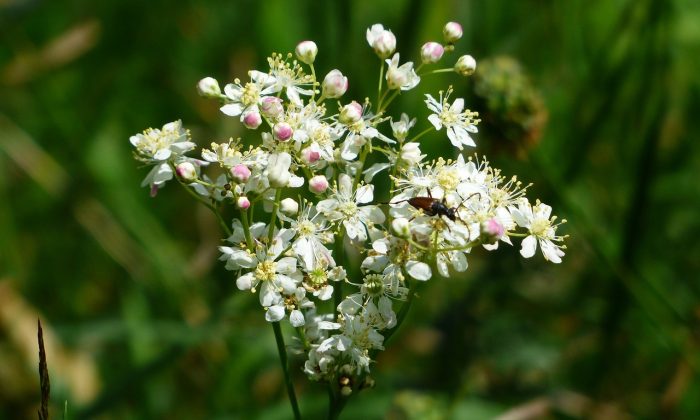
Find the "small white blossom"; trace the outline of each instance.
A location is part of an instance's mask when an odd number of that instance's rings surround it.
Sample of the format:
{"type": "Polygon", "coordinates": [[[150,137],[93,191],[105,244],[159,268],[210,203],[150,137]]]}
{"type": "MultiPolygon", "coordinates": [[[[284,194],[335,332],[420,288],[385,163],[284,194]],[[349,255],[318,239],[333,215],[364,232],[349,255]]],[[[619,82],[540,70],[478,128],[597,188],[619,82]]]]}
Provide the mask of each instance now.
{"type": "Polygon", "coordinates": [[[441,91],[439,101],[434,98],[430,95],[426,94],[426,103],[429,109],[435,113],[430,115],[428,119],[436,130],[440,130],[444,126],[447,131],[447,135],[451,143],[461,151],[464,145],[477,147],[469,133],[474,133],[479,132],[475,125],[480,121],[475,117],[478,117],[478,113],[468,110],[464,110],[464,99],[460,98],[456,99],[452,105],[448,104],[448,99],[451,92],[450,88],[445,95],[441,91]]]}
{"type": "Polygon", "coordinates": [[[407,62],[400,66],[399,65],[400,54],[396,53],[392,58],[386,60],[388,67],[386,74],[387,85],[389,89],[399,89],[405,91],[412,89],[420,83],[420,78],[414,71],[412,62],[407,62]]]}
{"type": "Polygon", "coordinates": [[[513,218],[518,225],[527,229],[529,234],[522,242],[521,255],[526,258],[532,257],[535,253],[538,243],[545,259],[554,263],[561,263],[561,258],[566,254],[561,250],[562,246],[555,243],[562,241],[564,237],[556,235],[556,229],[559,224],[555,223],[556,217],[551,215],[551,207],[538,201],[536,202],[535,206],[531,206],[529,202],[523,198],[519,202],[517,207],[510,208],[513,218]]]}

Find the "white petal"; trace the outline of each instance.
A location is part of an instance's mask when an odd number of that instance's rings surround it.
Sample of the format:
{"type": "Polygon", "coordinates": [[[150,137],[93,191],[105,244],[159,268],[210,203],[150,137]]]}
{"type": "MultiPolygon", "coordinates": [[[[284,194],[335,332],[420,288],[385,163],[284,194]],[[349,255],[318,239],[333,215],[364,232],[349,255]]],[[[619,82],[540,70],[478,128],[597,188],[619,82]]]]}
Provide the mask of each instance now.
{"type": "Polygon", "coordinates": [[[283,319],[285,315],[285,310],[284,306],[280,305],[276,305],[274,306],[270,306],[266,312],[265,319],[269,322],[277,322],[283,319]]]}
{"type": "Polygon", "coordinates": [[[438,115],[434,114],[431,114],[428,118],[429,122],[434,126],[436,130],[440,130],[442,127],[442,123],[438,115]]]}
{"type": "Polygon", "coordinates": [[[565,255],[563,251],[557,246],[549,240],[540,240],[539,243],[543,254],[545,258],[553,263],[561,263],[561,257],[565,255]]]}
{"type": "Polygon", "coordinates": [[[374,185],[363,185],[357,189],[355,199],[356,203],[361,204],[370,203],[373,199],[373,193],[374,185]]]}
{"type": "Polygon", "coordinates": [[[260,290],[260,295],[259,295],[261,306],[266,307],[271,306],[281,299],[278,291],[274,285],[270,281],[266,281],[261,284],[260,290]]]}
{"type": "Polygon", "coordinates": [[[241,290],[249,290],[252,288],[252,284],[254,277],[253,273],[247,273],[242,276],[241,276],[236,280],[236,284],[240,291],[241,290]]]}
{"type": "Polygon", "coordinates": [[[297,260],[293,257],[284,257],[279,260],[276,264],[276,272],[284,274],[291,274],[296,272],[296,264],[297,260]]]}
{"type": "Polygon", "coordinates": [[[528,258],[532,257],[535,253],[537,245],[537,241],[535,235],[530,235],[522,241],[520,253],[524,258],[528,258]]]}
{"type": "Polygon", "coordinates": [[[237,116],[241,114],[243,110],[243,107],[238,103],[229,103],[231,104],[226,104],[221,107],[220,110],[223,113],[229,116],[237,116]]]}
{"type": "Polygon", "coordinates": [[[290,316],[290,322],[293,327],[299,327],[304,325],[305,324],[305,320],[303,315],[301,311],[295,309],[291,311],[290,316]]]}
{"type": "Polygon", "coordinates": [[[431,269],[426,263],[414,261],[408,261],[406,264],[406,270],[409,275],[413,278],[417,280],[425,281],[430,279],[432,275],[431,269]]]}

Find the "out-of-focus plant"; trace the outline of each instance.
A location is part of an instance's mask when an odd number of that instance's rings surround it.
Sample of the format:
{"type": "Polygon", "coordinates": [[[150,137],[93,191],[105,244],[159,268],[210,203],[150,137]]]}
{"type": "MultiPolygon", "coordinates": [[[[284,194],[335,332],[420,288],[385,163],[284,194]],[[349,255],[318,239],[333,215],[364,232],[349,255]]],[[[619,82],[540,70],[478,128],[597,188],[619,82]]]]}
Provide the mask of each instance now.
{"type": "Polygon", "coordinates": [[[494,150],[519,155],[537,145],[541,137],[548,118],[548,113],[540,92],[527,75],[521,64],[514,58],[507,56],[498,56],[480,60],[479,67],[475,73],[473,89],[477,100],[477,105],[481,111],[482,123],[482,131],[490,139],[489,144],[494,150]]]}
{"type": "Polygon", "coordinates": [[[337,68],[318,79],[314,63],[318,50],[314,41],[301,41],[293,54],[271,54],[267,71],[250,70],[246,81],[237,79],[221,88],[216,79],[207,76],[198,83],[199,94],[220,101],[222,114],[239,119],[259,143],[245,148],[240,139],[209,145],[196,158],[189,155],[197,146],[179,120],[130,137],[136,159],[151,168],[143,183],[154,197],[169,180],[177,180],[187,192],[215,213],[226,236],[220,255],[240,290],[257,295],[266,320],[272,324],[295,418],[301,417],[287,362],[289,354],[305,357],[304,371],[309,379],[327,384],[330,398],[328,418],[337,418],[350,396],[373,384],[370,369],[376,355],[403,322],[414,299],[417,285],[437,275],[444,277],[468,269],[467,257],[474,246],[494,251],[501,242],[512,245],[511,238],[522,238],[520,253],[526,258],[533,257],[538,245],[547,261],[561,263],[564,236],[556,235],[560,223],[546,204],[525,199],[527,186],[491,167],[483,157],[425,160],[419,140],[430,133],[445,131],[448,143],[460,150],[476,146],[472,136],[477,130],[479,114],[465,108],[464,98],[452,99],[452,87],[424,99],[428,111],[418,134],[409,134],[418,120],[389,108],[398,95],[414,89],[425,76],[449,71],[468,76],[476,70],[475,58],[464,54],[451,67],[429,70],[429,66],[439,62],[462,36],[462,26],[452,21],[443,27],[444,43],[428,42],[420,48],[421,65],[401,61],[394,34],[378,23],[367,29],[366,40],[380,59],[376,100],[340,101],[348,89],[348,78],[337,68]],[[375,201],[373,179],[383,175],[390,185],[390,196],[375,201]],[[281,324],[290,324],[294,341],[286,346],[281,324]],[[346,254],[352,251],[364,258],[358,268],[346,254]]]}

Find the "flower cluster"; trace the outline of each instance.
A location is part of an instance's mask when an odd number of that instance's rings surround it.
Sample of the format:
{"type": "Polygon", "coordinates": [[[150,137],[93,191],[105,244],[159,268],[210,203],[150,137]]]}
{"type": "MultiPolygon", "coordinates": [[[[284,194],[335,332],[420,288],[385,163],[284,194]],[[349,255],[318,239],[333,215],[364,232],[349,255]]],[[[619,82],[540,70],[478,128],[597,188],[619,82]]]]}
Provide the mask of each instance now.
{"type": "MultiPolygon", "coordinates": [[[[465,108],[464,98],[451,99],[453,89],[425,95],[426,113],[418,119],[389,111],[396,96],[416,88],[423,77],[446,70],[425,70],[454,51],[454,43],[462,36],[462,26],[450,21],[443,30],[444,42],[429,41],[420,48],[421,64],[401,61],[394,34],[377,23],[367,30],[367,41],[380,60],[380,82],[376,101],[344,99],[349,79],[336,68],[319,80],[313,63],[319,50],[311,40],[299,43],[293,55],[272,54],[266,71],[251,70],[246,80],[237,79],[221,88],[215,79],[208,77],[198,83],[199,94],[220,101],[222,114],[239,119],[259,145],[245,149],[237,139],[204,147],[197,158],[185,156],[196,147],[179,121],[131,137],[137,159],[154,167],[144,181],[154,194],[173,176],[222,219],[234,213],[232,222],[224,222],[227,243],[218,250],[238,289],[256,295],[267,322],[287,322],[296,329],[299,349],[305,356],[304,372],[312,379],[326,381],[345,396],[366,381],[374,355],[385,347],[385,339],[403,320],[400,309],[411,303],[417,283],[466,271],[471,250],[479,246],[489,251],[521,237],[520,252],[525,259],[534,256],[538,245],[545,260],[561,263],[564,236],[555,233],[560,224],[549,206],[537,201],[532,205],[525,196],[528,186],[505,176],[480,156],[443,158],[427,161],[420,142],[430,132],[437,133],[435,140],[459,149],[476,146],[473,135],[477,133],[478,113],[465,108]],[[380,174],[390,186],[391,196],[375,199],[374,181],[380,174]],[[345,253],[352,248],[362,256],[358,267],[348,263],[345,253]],[[416,125],[425,127],[421,133],[410,135],[416,125]],[[214,175],[203,174],[206,165],[214,175]],[[367,166],[370,155],[375,164],[367,166]]],[[[477,62],[467,54],[447,68],[461,75],[473,74],[477,62]]]]}

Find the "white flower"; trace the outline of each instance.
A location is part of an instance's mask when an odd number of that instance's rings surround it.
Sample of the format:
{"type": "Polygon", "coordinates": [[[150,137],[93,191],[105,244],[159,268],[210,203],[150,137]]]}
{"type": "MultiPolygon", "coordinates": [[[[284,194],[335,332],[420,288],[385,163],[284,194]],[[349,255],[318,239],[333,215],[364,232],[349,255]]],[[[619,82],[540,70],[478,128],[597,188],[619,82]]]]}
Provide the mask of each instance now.
{"type": "Polygon", "coordinates": [[[416,118],[409,120],[409,115],[402,113],[399,121],[395,121],[392,119],[390,123],[394,137],[398,140],[401,141],[405,140],[408,134],[408,131],[414,126],[416,122],[416,118]]]}
{"type": "Polygon", "coordinates": [[[315,42],[308,40],[307,41],[303,41],[298,44],[295,50],[296,55],[298,59],[306,64],[312,64],[315,60],[316,56],[318,52],[318,48],[315,42]]]}
{"type": "Polygon", "coordinates": [[[447,102],[452,89],[449,89],[443,98],[443,92],[440,92],[440,100],[438,101],[430,95],[426,93],[426,103],[428,108],[435,113],[430,115],[428,119],[438,131],[445,125],[447,131],[447,135],[452,144],[462,151],[464,145],[476,147],[476,145],[469,134],[478,132],[476,125],[479,121],[476,117],[478,117],[478,113],[468,110],[464,110],[464,99],[460,98],[456,99],[452,105],[447,102]]]}
{"type": "Polygon", "coordinates": [[[346,92],[348,88],[348,79],[337,69],[333,69],[325,76],[322,85],[322,93],[324,97],[331,99],[338,98],[346,92]]]}
{"type": "Polygon", "coordinates": [[[511,207],[510,211],[516,223],[520,226],[528,229],[529,235],[522,241],[520,254],[526,258],[532,257],[536,250],[538,242],[546,260],[556,263],[561,263],[561,258],[566,254],[561,250],[566,246],[555,244],[555,242],[562,242],[565,237],[556,235],[556,228],[560,225],[556,222],[556,216],[551,216],[551,207],[537,200],[535,206],[531,206],[529,202],[524,198],[519,200],[518,207],[511,207]]]}
{"type": "Polygon", "coordinates": [[[346,174],[341,174],[339,178],[339,184],[337,192],[334,197],[320,201],[317,205],[317,210],[324,214],[329,220],[333,221],[342,222],[348,237],[353,240],[364,242],[367,238],[367,229],[375,224],[383,223],[385,219],[384,214],[377,206],[371,205],[358,207],[358,205],[370,203],[373,199],[373,185],[363,185],[358,187],[356,191],[352,191],[352,178],[346,174]]]}
{"type": "Polygon", "coordinates": [[[406,91],[411,89],[418,85],[420,78],[415,72],[413,68],[413,63],[411,62],[404,63],[403,65],[399,66],[399,61],[400,57],[399,53],[395,53],[391,60],[387,59],[386,62],[388,66],[386,74],[387,85],[389,89],[399,89],[406,91]]]}
{"type": "Polygon", "coordinates": [[[250,72],[251,82],[242,85],[239,79],[235,79],[234,83],[230,83],[224,86],[224,90],[226,103],[220,108],[221,112],[229,116],[237,116],[241,115],[241,121],[243,121],[244,115],[249,112],[260,113],[259,106],[263,96],[263,89],[269,81],[264,74],[257,72],[250,72]]]}
{"type": "Polygon", "coordinates": [[[189,138],[189,132],[183,128],[180,120],[165,124],[161,129],[150,128],[141,133],[137,134],[130,137],[130,142],[135,148],[136,158],[147,163],[157,163],[164,162],[182,155],[196,147],[195,143],[191,142],[189,138]]]}
{"type": "Polygon", "coordinates": [[[317,351],[320,353],[328,353],[332,354],[336,351],[341,353],[345,356],[358,374],[369,371],[370,358],[367,351],[374,349],[383,350],[383,342],[384,338],[370,322],[370,314],[359,314],[354,316],[350,315],[345,315],[342,321],[341,334],[334,335],[325,340],[318,346],[317,351]]]}
{"type": "Polygon", "coordinates": [[[338,307],[339,312],[345,315],[356,315],[362,309],[367,307],[370,303],[374,305],[378,316],[374,317],[373,322],[373,326],[379,329],[393,328],[396,324],[397,320],[392,305],[392,299],[405,300],[408,292],[408,288],[401,286],[397,286],[394,291],[390,280],[387,275],[370,274],[364,277],[359,293],[352,294],[348,296],[342,301],[338,307]]]}
{"type": "Polygon", "coordinates": [[[305,75],[300,65],[295,62],[289,64],[284,56],[277,54],[273,54],[268,60],[270,68],[269,74],[262,73],[257,71],[251,71],[251,76],[262,80],[266,87],[262,90],[261,95],[273,94],[285,90],[287,98],[296,106],[300,107],[304,106],[299,95],[311,95],[314,90],[302,88],[302,86],[310,86],[312,82],[311,76],[305,75]]]}

